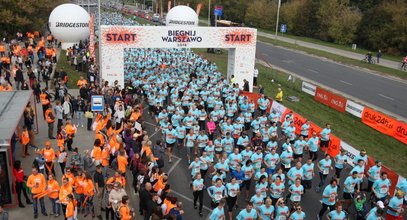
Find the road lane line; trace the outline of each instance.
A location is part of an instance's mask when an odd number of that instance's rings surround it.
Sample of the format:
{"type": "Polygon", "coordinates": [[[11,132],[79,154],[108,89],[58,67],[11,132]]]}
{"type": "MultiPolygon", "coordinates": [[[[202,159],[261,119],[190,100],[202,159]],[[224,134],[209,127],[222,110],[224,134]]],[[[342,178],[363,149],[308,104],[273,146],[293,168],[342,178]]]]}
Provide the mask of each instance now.
{"type": "Polygon", "coordinates": [[[394,101],[394,98],[381,94],[377,94],[380,96],[387,99],[394,101]]]}
{"type": "MultiPolygon", "coordinates": [[[[172,189],[171,190],[172,192],[177,195],[181,197],[190,202],[194,202],[192,201],[194,200],[180,193],[175,191],[172,189]]],[[[204,209],[210,212],[212,211],[212,209],[204,205],[203,204],[203,209],[204,209]]]]}
{"type": "Polygon", "coordinates": [[[144,122],[144,123],[155,127],[158,125],[145,121],[144,122]]]}
{"type": "Polygon", "coordinates": [[[173,171],[175,168],[176,167],[177,167],[179,163],[180,163],[182,159],[180,158],[178,158],[176,162],[172,165],[168,172],[167,173],[169,177],[170,175],[173,171]]]}
{"type": "Polygon", "coordinates": [[[306,69],[309,71],[315,73],[320,73],[318,71],[311,69],[306,69]]]}
{"type": "Polygon", "coordinates": [[[353,86],[351,85],[354,85],[350,83],[342,80],[338,80],[341,82],[345,84],[353,86]]]}

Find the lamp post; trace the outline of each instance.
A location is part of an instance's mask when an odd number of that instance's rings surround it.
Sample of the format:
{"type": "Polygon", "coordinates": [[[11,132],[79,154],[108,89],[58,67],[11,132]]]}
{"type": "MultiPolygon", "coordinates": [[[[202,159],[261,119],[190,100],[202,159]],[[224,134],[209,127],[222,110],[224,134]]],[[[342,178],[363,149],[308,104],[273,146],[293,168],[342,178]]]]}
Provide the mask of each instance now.
{"type": "Polygon", "coordinates": [[[278,3],[278,8],[277,12],[276,25],[275,36],[277,39],[278,31],[279,19],[279,15],[281,4],[281,0],[279,0],[278,3]]]}

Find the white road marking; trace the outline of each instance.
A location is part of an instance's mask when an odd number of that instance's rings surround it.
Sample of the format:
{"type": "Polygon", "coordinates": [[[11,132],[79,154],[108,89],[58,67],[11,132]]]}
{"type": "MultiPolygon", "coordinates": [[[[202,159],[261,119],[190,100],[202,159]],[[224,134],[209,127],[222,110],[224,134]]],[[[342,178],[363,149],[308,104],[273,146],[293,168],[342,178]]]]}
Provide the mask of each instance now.
{"type": "Polygon", "coordinates": [[[315,73],[320,73],[318,71],[311,69],[306,69],[309,71],[315,73]]]}
{"type": "Polygon", "coordinates": [[[352,86],[353,84],[350,83],[342,80],[339,81],[345,84],[350,85],[352,86]]]}
{"type": "Polygon", "coordinates": [[[292,60],[282,60],[282,62],[290,64],[295,62],[292,60]]]}
{"type": "MultiPolygon", "coordinates": [[[[175,168],[176,167],[177,167],[179,163],[180,163],[182,159],[180,158],[176,158],[178,160],[173,164],[172,165],[168,172],[167,173],[169,177],[170,175],[173,171],[175,168]]],[[[174,157],[175,158],[175,156],[171,156],[174,157]]]]}
{"type": "MultiPolygon", "coordinates": [[[[183,198],[188,201],[193,202],[193,199],[190,198],[182,194],[171,189],[172,192],[177,195],[183,198]]],[[[204,209],[210,212],[212,211],[212,209],[204,205],[203,204],[203,209],[204,209]]]]}
{"type": "Polygon", "coordinates": [[[155,127],[158,125],[145,121],[144,122],[144,123],[155,127]]]}
{"type": "Polygon", "coordinates": [[[386,96],[382,94],[377,94],[380,96],[387,99],[394,101],[394,98],[387,96],[386,96]]]}

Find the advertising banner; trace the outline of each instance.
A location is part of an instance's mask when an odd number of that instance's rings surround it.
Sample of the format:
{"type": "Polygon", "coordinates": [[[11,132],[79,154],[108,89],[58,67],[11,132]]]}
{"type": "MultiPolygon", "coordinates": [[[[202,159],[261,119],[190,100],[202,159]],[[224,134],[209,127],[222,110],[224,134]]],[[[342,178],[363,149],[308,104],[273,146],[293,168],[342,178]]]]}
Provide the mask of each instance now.
{"type": "Polygon", "coordinates": [[[336,136],[331,134],[330,137],[330,141],[327,153],[332,157],[335,157],[338,153],[339,155],[339,153],[341,146],[340,144],[341,140],[337,137],[336,136]]]}
{"type": "Polygon", "coordinates": [[[326,90],[319,87],[317,87],[315,97],[314,95],[314,99],[324,104],[341,112],[345,112],[346,106],[346,100],[345,98],[338,95],[332,93],[326,90]]]}
{"type": "Polygon", "coordinates": [[[304,81],[302,83],[302,91],[313,96],[315,96],[317,87],[314,85],[304,81]]]}
{"type": "Polygon", "coordinates": [[[394,126],[393,137],[401,142],[407,144],[407,124],[406,124],[402,122],[397,122],[395,128],[394,126]]]}
{"type": "MultiPolygon", "coordinates": [[[[120,85],[123,86],[125,78],[124,73],[124,49],[129,48],[220,48],[235,49],[234,62],[234,70],[233,74],[240,87],[243,88],[245,78],[249,83],[249,88],[253,89],[253,73],[255,61],[256,43],[257,30],[252,28],[238,27],[234,28],[226,27],[219,27],[215,28],[211,27],[181,26],[103,26],[101,28],[101,75],[104,80],[111,83],[118,79],[120,85]]],[[[190,21],[176,21],[185,23],[190,21]]]]}
{"type": "Polygon", "coordinates": [[[359,118],[362,118],[362,114],[364,109],[364,106],[361,105],[354,102],[350,100],[347,100],[346,105],[346,112],[347,112],[359,118]]]}
{"type": "Polygon", "coordinates": [[[273,101],[272,104],[270,111],[270,114],[274,109],[274,111],[280,113],[278,114],[283,115],[285,113],[286,109],[286,107],[276,101],[273,101]]]}
{"type": "Polygon", "coordinates": [[[384,134],[386,134],[390,136],[393,136],[394,130],[396,127],[398,122],[392,118],[388,116],[374,110],[367,107],[365,107],[363,113],[362,118],[362,122],[367,125],[371,127],[384,134]]]}
{"type": "Polygon", "coordinates": [[[296,133],[298,136],[301,132],[301,129],[302,125],[306,122],[306,118],[305,118],[302,116],[294,112],[293,111],[294,125],[296,129],[296,133]]]}

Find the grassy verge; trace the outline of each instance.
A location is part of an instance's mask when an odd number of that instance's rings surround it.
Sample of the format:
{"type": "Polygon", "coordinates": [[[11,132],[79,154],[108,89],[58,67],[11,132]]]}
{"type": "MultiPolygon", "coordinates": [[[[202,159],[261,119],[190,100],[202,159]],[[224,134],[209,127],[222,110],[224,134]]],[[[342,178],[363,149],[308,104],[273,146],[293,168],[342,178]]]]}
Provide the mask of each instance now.
{"type": "Polygon", "coordinates": [[[315,49],[305,47],[285,42],[277,40],[264,37],[258,36],[258,40],[262,42],[270,43],[274,45],[280,46],[297,50],[303,51],[310,54],[318,56],[325,57],[334,61],[348,65],[356,66],[372,70],[384,74],[399,77],[397,78],[407,79],[407,75],[406,72],[378,65],[375,65],[362,62],[361,61],[345,57],[327,52],[315,49]]]}
{"type": "MultiPolygon", "coordinates": [[[[358,48],[355,50],[352,49],[352,45],[351,44],[347,45],[343,45],[330,42],[328,42],[313,38],[297,36],[289,34],[283,34],[279,33],[279,36],[283,36],[289,38],[298,40],[302,41],[330,47],[348,51],[356,53],[363,55],[367,54],[368,50],[362,48],[358,48]]],[[[403,57],[399,56],[395,56],[384,54],[382,52],[382,59],[386,59],[398,62],[402,62],[401,61],[403,57]]],[[[258,30],[266,33],[275,34],[275,31],[266,29],[263,29],[259,28],[258,30]]],[[[376,51],[372,51],[372,52],[374,56],[376,51]]]]}
{"type": "Polygon", "coordinates": [[[67,72],[69,80],[68,84],[68,88],[74,89],[78,88],[76,87],[76,83],[79,79],[82,76],[86,78],[86,74],[82,72],[76,71],[74,66],[71,66],[69,62],[66,59],[66,55],[65,57],[66,51],[67,50],[61,50],[60,53],[60,55],[56,65],[56,71],[60,71],[62,69],[67,72]]]}
{"type": "Polygon", "coordinates": [[[118,12],[123,13],[121,14],[125,17],[136,21],[142,25],[149,25],[154,26],[158,24],[158,23],[153,22],[140,17],[135,17],[134,19],[133,15],[127,14],[120,11],[118,11],[108,8],[103,8],[104,11],[111,12],[118,12]]]}
{"type": "MultiPolygon", "coordinates": [[[[306,118],[321,126],[328,122],[332,125],[333,134],[339,137],[357,149],[365,148],[369,154],[375,158],[383,161],[386,166],[403,176],[407,176],[407,170],[403,168],[407,167],[407,161],[404,159],[407,154],[407,147],[400,142],[388,136],[386,136],[363,124],[359,118],[347,113],[341,113],[335,110],[317,102],[309,95],[301,91],[301,81],[297,79],[295,82],[287,82],[288,74],[280,72],[262,65],[256,64],[260,72],[259,77],[259,84],[264,85],[266,95],[270,97],[274,97],[276,93],[279,84],[281,84],[285,97],[293,95],[300,98],[300,102],[296,103],[286,101],[282,104],[300,114],[306,118]],[[270,83],[273,78],[274,83],[270,83]]],[[[194,49],[194,51],[211,61],[217,64],[221,72],[226,73],[227,69],[227,51],[220,55],[206,53],[206,49],[194,49]]]]}

